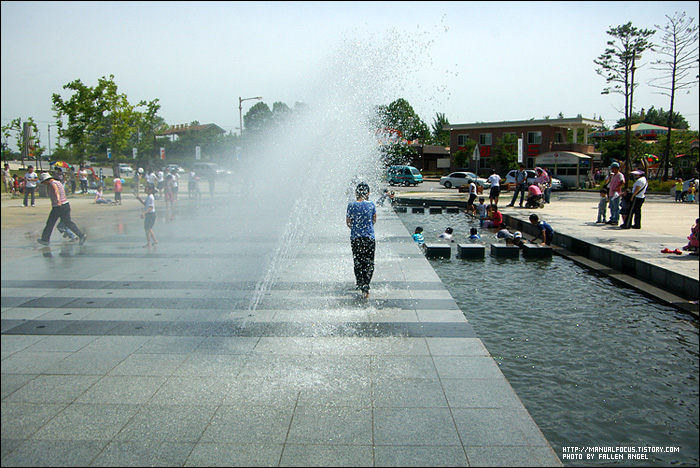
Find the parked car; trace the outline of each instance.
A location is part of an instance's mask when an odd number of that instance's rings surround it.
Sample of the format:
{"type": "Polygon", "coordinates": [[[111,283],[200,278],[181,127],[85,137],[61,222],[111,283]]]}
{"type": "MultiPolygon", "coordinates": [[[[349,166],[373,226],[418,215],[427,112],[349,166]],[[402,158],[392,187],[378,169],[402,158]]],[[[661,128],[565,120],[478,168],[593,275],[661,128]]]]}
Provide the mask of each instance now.
{"type": "Polygon", "coordinates": [[[123,163],[119,163],[118,165],[119,175],[129,177],[133,174],[134,170],[129,164],[123,163]]]}
{"type": "Polygon", "coordinates": [[[218,179],[226,177],[233,175],[233,172],[215,163],[203,162],[199,163],[195,163],[194,168],[195,174],[200,177],[206,179],[214,178],[218,179]]]}
{"type": "MultiPolygon", "coordinates": [[[[515,176],[518,170],[513,170],[509,171],[504,179],[505,179],[504,183],[509,184],[515,184],[515,176]]],[[[560,190],[564,190],[564,185],[559,179],[552,177],[552,191],[560,190]]],[[[533,184],[537,177],[535,170],[526,170],[527,177],[527,181],[528,185],[533,184]]]]}
{"type": "Polygon", "coordinates": [[[395,166],[390,166],[387,172],[387,176],[388,182],[391,186],[396,185],[403,185],[405,186],[412,185],[416,186],[423,182],[423,177],[419,170],[412,166],[404,166],[399,165],[395,166]]]}
{"type": "Polygon", "coordinates": [[[472,181],[483,188],[490,188],[490,184],[487,179],[478,177],[475,173],[469,172],[454,172],[441,178],[439,184],[449,189],[453,187],[457,188],[464,185],[468,185],[472,181]]]}
{"type": "Polygon", "coordinates": [[[179,173],[184,173],[185,171],[182,167],[177,164],[168,164],[166,168],[167,172],[172,173],[173,170],[177,171],[179,173]]]}

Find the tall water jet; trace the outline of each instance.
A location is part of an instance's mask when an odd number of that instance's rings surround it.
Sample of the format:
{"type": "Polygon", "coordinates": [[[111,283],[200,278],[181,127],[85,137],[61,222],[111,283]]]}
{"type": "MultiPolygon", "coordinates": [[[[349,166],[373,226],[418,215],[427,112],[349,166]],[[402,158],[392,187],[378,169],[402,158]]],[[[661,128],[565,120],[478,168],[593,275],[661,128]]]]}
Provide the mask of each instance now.
{"type": "MultiPolygon", "coordinates": [[[[405,37],[394,31],[378,41],[349,39],[340,45],[334,55],[328,58],[317,76],[310,78],[304,98],[304,104],[287,118],[255,136],[254,141],[248,146],[237,171],[243,187],[236,205],[244,204],[248,212],[248,230],[257,237],[263,229],[264,236],[274,247],[264,271],[256,285],[248,310],[254,311],[291,261],[296,258],[309,235],[340,236],[349,236],[344,220],[350,185],[362,179],[372,186],[373,199],[377,198],[384,170],[375,124],[377,108],[401,97],[410,73],[420,61],[418,51],[427,51],[427,45],[419,47],[418,39],[405,37]]],[[[317,272],[325,277],[351,278],[353,270],[338,265],[333,271],[317,272]]]]}

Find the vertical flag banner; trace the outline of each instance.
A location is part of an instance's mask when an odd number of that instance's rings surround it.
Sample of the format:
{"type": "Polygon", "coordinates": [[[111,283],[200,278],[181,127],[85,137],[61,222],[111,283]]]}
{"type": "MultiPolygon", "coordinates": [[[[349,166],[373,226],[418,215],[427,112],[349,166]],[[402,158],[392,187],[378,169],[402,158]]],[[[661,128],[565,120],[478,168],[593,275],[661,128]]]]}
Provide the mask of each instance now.
{"type": "Polygon", "coordinates": [[[162,147],[160,149],[160,156],[161,160],[165,160],[165,149],[166,148],[162,147]]]}
{"type": "Polygon", "coordinates": [[[519,137],[517,145],[518,153],[518,163],[524,162],[523,161],[523,139],[519,137]]]}
{"type": "Polygon", "coordinates": [[[136,159],[137,157],[137,148],[135,147],[133,147],[132,150],[133,159],[136,159]]]}
{"type": "Polygon", "coordinates": [[[201,158],[201,150],[200,146],[196,146],[195,149],[195,156],[196,160],[200,160],[201,158]]]}

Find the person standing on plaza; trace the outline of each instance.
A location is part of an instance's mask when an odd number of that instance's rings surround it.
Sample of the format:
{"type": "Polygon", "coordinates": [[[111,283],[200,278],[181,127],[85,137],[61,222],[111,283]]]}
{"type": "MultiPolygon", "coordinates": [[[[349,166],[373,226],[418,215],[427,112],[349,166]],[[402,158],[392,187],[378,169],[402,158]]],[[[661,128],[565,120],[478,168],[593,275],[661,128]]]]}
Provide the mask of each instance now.
{"type": "Polygon", "coordinates": [[[156,175],[157,181],[157,185],[158,193],[162,193],[164,189],[165,182],[164,175],[165,174],[163,168],[161,168],[157,171],[156,175]]]}
{"type": "Polygon", "coordinates": [[[606,217],[608,200],[607,199],[608,191],[605,189],[600,189],[600,197],[598,205],[598,212],[597,219],[596,223],[600,223],[605,224],[606,222],[606,217]]]}
{"type": "Polygon", "coordinates": [[[142,167],[139,167],[134,173],[133,179],[134,181],[134,194],[135,196],[139,196],[140,186],[140,182],[144,171],[142,167]]]}
{"type": "Polygon", "coordinates": [[[75,194],[76,188],[76,174],[74,170],[73,166],[69,166],[64,182],[64,186],[65,188],[67,184],[70,189],[70,193],[71,195],[75,194]]]}
{"type": "Polygon", "coordinates": [[[122,186],[122,180],[120,176],[116,176],[115,178],[114,176],[114,194],[115,202],[120,205],[122,204],[122,200],[121,197],[123,189],[122,186]]]}
{"type": "Polygon", "coordinates": [[[49,245],[52,231],[59,218],[63,224],[79,238],[81,246],[86,241],[87,235],[82,233],[78,227],[71,219],[71,209],[65,194],[64,185],[47,172],[41,175],[41,183],[47,187],[47,194],[51,201],[52,207],[41,237],[36,241],[40,244],[45,245],[49,245]]]}
{"type": "Polygon", "coordinates": [[[620,166],[618,162],[613,162],[610,167],[611,173],[606,179],[604,183],[608,185],[608,197],[610,213],[610,218],[606,224],[615,226],[619,224],[620,210],[620,201],[622,188],[625,182],[625,177],[620,171],[620,166]]]}
{"type": "Polygon", "coordinates": [[[153,246],[158,243],[153,230],[156,221],[155,200],[154,191],[155,193],[155,188],[150,186],[150,184],[146,186],[146,192],[147,196],[145,200],[143,200],[138,196],[135,198],[144,205],[144,210],[141,214],[141,216],[144,220],[144,228],[147,242],[143,247],[148,248],[153,246]]]}
{"type": "Polygon", "coordinates": [[[527,180],[527,174],[524,163],[521,162],[515,176],[515,180],[516,188],[515,186],[514,194],[510,203],[506,207],[513,207],[516,200],[520,193],[520,202],[519,206],[523,208],[524,197],[527,190],[526,184],[527,180]]]}
{"type": "Polygon", "coordinates": [[[376,246],[374,226],[377,219],[376,205],[369,200],[370,188],[366,183],[362,182],[357,185],[355,192],[356,201],[348,203],[346,215],[346,225],[351,229],[351,245],[353,254],[354,272],[356,280],[356,286],[361,292],[363,300],[369,298],[370,283],[374,272],[374,262],[376,246]]]}
{"type": "Polygon", "coordinates": [[[83,166],[80,166],[79,172],[78,175],[81,187],[81,193],[85,194],[88,190],[88,173],[87,169],[83,166]]]}
{"type": "Polygon", "coordinates": [[[678,177],[675,186],[675,201],[678,202],[682,202],[683,200],[683,179],[680,177],[678,177]]]}
{"type": "MultiPolygon", "coordinates": [[[[150,188],[151,190],[150,194],[151,193],[155,196],[156,189],[157,177],[153,169],[154,168],[148,168],[146,172],[145,178],[146,180],[146,189],[150,188]]],[[[148,195],[150,191],[146,190],[146,194],[148,195]]]]}
{"type": "Polygon", "coordinates": [[[639,169],[632,172],[632,175],[636,177],[636,180],[632,188],[630,211],[625,223],[619,228],[624,229],[628,229],[632,228],[637,229],[641,229],[641,209],[645,199],[645,194],[648,186],[648,182],[645,176],[645,172],[639,169]]]}
{"type": "Polygon", "coordinates": [[[689,184],[688,195],[687,193],[688,202],[691,203],[695,203],[695,197],[697,189],[695,180],[689,184]]]}
{"type": "Polygon", "coordinates": [[[24,177],[25,181],[23,206],[26,207],[28,206],[28,201],[29,195],[31,192],[31,206],[35,208],[35,195],[37,184],[39,178],[32,165],[29,165],[26,172],[24,177]]]}
{"type": "Polygon", "coordinates": [[[547,166],[542,167],[543,175],[547,178],[547,182],[545,186],[544,193],[544,203],[549,205],[550,201],[552,188],[552,176],[547,166]]]}
{"type": "Polygon", "coordinates": [[[475,216],[476,212],[476,208],[474,202],[477,197],[477,187],[475,181],[469,179],[469,198],[467,202],[466,210],[469,215],[475,216]]]}
{"type": "Polygon", "coordinates": [[[535,170],[537,176],[535,180],[535,184],[539,186],[543,193],[543,201],[546,205],[549,203],[549,196],[547,195],[548,191],[551,192],[551,178],[547,172],[543,169],[539,167],[536,167],[535,170]]]}
{"type": "Polygon", "coordinates": [[[500,187],[501,177],[497,173],[495,169],[492,169],[492,173],[487,179],[490,184],[490,192],[489,197],[491,205],[497,205],[500,194],[500,187]]]}
{"type": "Polygon", "coordinates": [[[173,169],[171,170],[172,180],[172,187],[173,199],[174,203],[179,201],[178,197],[179,187],[178,181],[179,183],[180,176],[177,169],[173,169]]]}
{"type": "Polygon", "coordinates": [[[3,184],[5,188],[6,193],[14,193],[13,180],[9,164],[5,163],[2,174],[3,184]]]}

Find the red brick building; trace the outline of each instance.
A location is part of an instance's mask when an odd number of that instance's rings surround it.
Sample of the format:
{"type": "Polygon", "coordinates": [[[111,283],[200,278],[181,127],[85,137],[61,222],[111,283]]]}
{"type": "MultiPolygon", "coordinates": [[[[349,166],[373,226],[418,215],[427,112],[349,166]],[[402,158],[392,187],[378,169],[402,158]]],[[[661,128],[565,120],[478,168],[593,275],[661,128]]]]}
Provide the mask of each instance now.
{"type": "MultiPolygon", "coordinates": [[[[580,155],[579,159],[589,166],[591,159],[596,157],[593,145],[588,143],[590,130],[599,128],[603,125],[602,121],[579,117],[572,118],[493,122],[447,125],[443,128],[450,131],[450,152],[453,154],[465,147],[469,139],[479,144],[479,161],[470,158],[468,170],[481,175],[487,175],[493,167],[499,171],[511,168],[498,167],[490,161],[498,141],[508,135],[514,136],[516,140],[522,137],[523,145],[523,161],[528,169],[536,166],[536,158],[541,155],[565,153],[569,156],[580,155]],[[568,143],[570,134],[572,138],[572,143],[568,143]]],[[[563,175],[572,173],[572,167],[562,167],[563,175]]],[[[457,170],[453,162],[450,170],[457,170]]],[[[580,172],[577,166],[576,173],[580,172]]],[[[552,174],[556,177],[561,174],[552,174]]]]}

